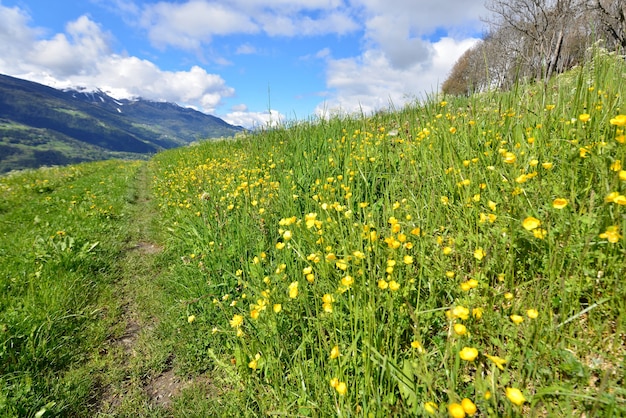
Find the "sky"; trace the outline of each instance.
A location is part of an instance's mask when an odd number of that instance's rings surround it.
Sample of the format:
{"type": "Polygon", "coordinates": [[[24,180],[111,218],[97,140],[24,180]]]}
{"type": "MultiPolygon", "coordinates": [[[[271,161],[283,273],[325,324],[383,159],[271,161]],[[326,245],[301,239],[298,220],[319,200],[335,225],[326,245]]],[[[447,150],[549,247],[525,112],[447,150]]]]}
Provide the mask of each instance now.
{"type": "Polygon", "coordinates": [[[483,0],[175,0],[167,1],[125,0],[0,0],[0,73],[60,88],[98,88],[117,98],[140,98],[172,102],[220,117],[230,123],[250,128],[294,120],[308,120],[337,114],[368,113],[387,108],[398,108],[436,93],[459,56],[478,41],[483,31],[481,19],[488,15],[483,0]]]}

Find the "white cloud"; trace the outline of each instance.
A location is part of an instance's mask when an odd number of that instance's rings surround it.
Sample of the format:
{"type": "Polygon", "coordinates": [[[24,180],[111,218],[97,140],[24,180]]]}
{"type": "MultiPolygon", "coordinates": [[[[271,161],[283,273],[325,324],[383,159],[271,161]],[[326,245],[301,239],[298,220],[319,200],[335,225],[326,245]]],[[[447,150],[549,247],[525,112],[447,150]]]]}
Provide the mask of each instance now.
{"type": "Polygon", "coordinates": [[[234,89],[226,85],[221,76],[209,73],[196,65],[186,71],[163,71],[150,61],[113,53],[110,47],[112,36],[87,17],[82,16],[66,25],[65,33],[58,33],[47,39],[40,39],[42,32],[28,26],[29,17],[17,8],[7,8],[0,5],[0,72],[59,88],[76,87],[101,88],[118,98],[129,97],[142,97],[153,100],[163,100],[196,107],[208,113],[214,113],[224,97],[234,96],[234,89]]]}
{"type": "Polygon", "coordinates": [[[253,46],[248,43],[246,43],[241,45],[236,49],[235,53],[239,55],[244,55],[253,54],[257,53],[257,49],[253,46]]]}
{"type": "Polygon", "coordinates": [[[222,117],[225,121],[233,125],[242,126],[248,129],[255,129],[280,126],[285,120],[285,116],[276,110],[272,110],[263,112],[249,112],[246,105],[233,106],[232,110],[233,111],[222,117]]]}
{"type": "Polygon", "coordinates": [[[459,41],[446,37],[433,44],[431,57],[428,61],[416,63],[404,68],[396,68],[383,51],[378,49],[366,50],[360,57],[341,59],[328,59],[327,64],[327,87],[332,90],[326,101],[317,107],[316,113],[323,116],[329,113],[370,113],[381,108],[400,107],[417,99],[422,99],[438,90],[438,86],[444,81],[454,63],[463,52],[475,43],[478,39],[470,38],[459,41]]]}

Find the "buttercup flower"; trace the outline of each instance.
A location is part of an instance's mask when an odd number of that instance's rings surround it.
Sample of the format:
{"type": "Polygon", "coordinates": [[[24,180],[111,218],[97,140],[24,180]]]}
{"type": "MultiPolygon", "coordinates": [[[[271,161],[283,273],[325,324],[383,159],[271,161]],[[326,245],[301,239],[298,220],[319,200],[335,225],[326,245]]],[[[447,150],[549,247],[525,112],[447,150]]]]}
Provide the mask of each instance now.
{"type": "Polygon", "coordinates": [[[344,395],[347,393],[347,386],[345,382],[339,382],[335,388],[335,389],[339,395],[343,396],[344,395]]]}
{"type": "Polygon", "coordinates": [[[505,369],[504,368],[503,365],[507,362],[506,359],[501,358],[497,356],[493,356],[486,354],[484,355],[490,360],[501,370],[505,369]]]}
{"type": "Polygon", "coordinates": [[[623,115],[622,114],[615,116],[616,117],[610,119],[610,124],[613,125],[617,126],[622,127],[626,126],[626,115],[623,115]]]}
{"type": "Polygon", "coordinates": [[[288,288],[288,293],[290,298],[295,299],[298,295],[298,283],[297,281],[291,283],[288,288]]]}
{"type": "Polygon", "coordinates": [[[578,118],[580,121],[584,123],[589,121],[591,116],[589,115],[591,114],[583,113],[585,114],[580,114],[578,118]]]}
{"type": "Polygon", "coordinates": [[[526,218],[525,218],[522,223],[523,226],[526,230],[531,231],[541,225],[541,222],[536,218],[531,216],[526,218]]]}
{"type": "Polygon", "coordinates": [[[476,348],[470,347],[464,347],[459,353],[459,355],[462,360],[469,361],[474,361],[478,355],[478,351],[476,348]]]}
{"type": "Polygon", "coordinates": [[[612,226],[607,227],[606,231],[600,234],[599,235],[600,238],[606,239],[611,243],[617,243],[622,236],[619,232],[619,227],[616,225],[612,226]]]}
{"type": "Polygon", "coordinates": [[[514,404],[519,406],[523,404],[526,400],[522,393],[519,389],[515,388],[507,387],[506,390],[506,395],[509,400],[514,404]]]}
{"type": "Polygon", "coordinates": [[[453,328],[456,334],[461,336],[467,334],[467,329],[465,325],[459,323],[455,323],[457,324],[454,324],[453,328]]]}
{"type": "Polygon", "coordinates": [[[243,316],[236,313],[230,321],[230,326],[234,328],[238,328],[243,324],[243,320],[244,320],[243,316]]]}
{"type": "Polygon", "coordinates": [[[426,402],[424,405],[424,410],[425,408],[426,412],[432,415],[436,414],[438,410],[438,406],[436,403],[432,402],[426,402]]]}
{"type": "Polygon", "coordinates": [[[562,209],[567,206],[568,202],[566,199],[562,198],[557,198],[553,200],[552,206],[557,209],[562,209]]]}
{"type": "Polygon", "coordinates": [[[531,319],[536,319],[538,316],[538,311],[535,309],[528,309],[526,312],[527,316],[531,319]]]}
{"type": "Polygon", "coordinates": [[[476,406],[470,399],[466,398],[465,398],[461,401],[461,405],[465,413],[470,416],[474,415],[477,411],[477,407],[476,406]]]}
{"type": "Polygon", "coordinates": [[[461,404],[457,403],[452,403],[448,405],[448,411],[449,415],[453,418],[463,418],[467,415],[466,414],[461,404]]]}
{"type": "Polygon", "coordinates": [[[516,324],[518,324],[522,323],[524,319],[523,317],[519,315],[513,314],[514,315],[510,315],[510,319],[516,324]]]}
{"type": "Polygon", "coordinates": [[[331,350],[330,355],[330,359],[335,359],[339,357],[340,355],[339,347],[336,344],[331,350]]]}
{"type": "Polygon", "coordinates": [[[189,315],[187,319],[189,324],[193,323],[194,322],[196,318],[195,315],[189,315]]]}

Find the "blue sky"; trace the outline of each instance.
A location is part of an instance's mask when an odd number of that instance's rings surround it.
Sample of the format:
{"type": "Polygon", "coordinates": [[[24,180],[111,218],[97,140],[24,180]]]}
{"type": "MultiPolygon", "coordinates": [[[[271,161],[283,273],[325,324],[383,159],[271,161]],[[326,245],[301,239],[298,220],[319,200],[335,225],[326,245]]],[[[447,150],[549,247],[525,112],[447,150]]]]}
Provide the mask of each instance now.
{"type": "Polygon", "coordinates": [[[0,73],[27,79],[60,88],[76,87],[99,88],[118,98],[140,97],[174,102],[218,116],[231,123],[251,127],[265,124],[270,120],[308,119],[334,113],[371,112],[391,105],[398,107],[434,92],[445,79],[456,59],[478,39],[484,28],[479,18],[488,16],[482,0],[189,0],[166,1],[92,0],[0,0],[0,73]]]}

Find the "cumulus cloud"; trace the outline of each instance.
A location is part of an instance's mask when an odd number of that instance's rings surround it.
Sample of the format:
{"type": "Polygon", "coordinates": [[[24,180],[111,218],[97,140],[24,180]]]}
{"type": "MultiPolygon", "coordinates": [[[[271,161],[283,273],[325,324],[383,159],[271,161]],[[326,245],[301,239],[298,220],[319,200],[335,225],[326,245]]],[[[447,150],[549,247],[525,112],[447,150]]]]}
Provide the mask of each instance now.
{"type": "Polygon", "coordinates": [[[234,96],[234,89],[226,85],[225,81],[218,75],[208,73],[196,65],[186,71],[164,71],[157,67],[153,62],[135,57],[113,53],[110,47],[112,35],[102,30],[99,25],[86,16],[82,16],[66,25],[65,32],[56,34],[48,39],[40,39],[42,31],[29,27],[29,17],[18,8],[7,8],[0,5],[0,72],[60,88],[76,87],[101,88],[117,98],[142,97],[153,100],[163,100],[196,107],[208,113],[214,113],[224,97],[234,96]]]}
{"type": "Polygon", "coordinates": [[[316,113],[322,116],[338,113],[363,113],[367,114],[382,108],[400,107],[417,99],[422,99],[438,90],[438,86],[443,82],[454,63],[462,53],[478,41],[474,37],[459,41],[446,37],[432,44],[432,54],[428,61],[415,63],[409,66],[397,68],[383,51],[379,49],[368,49],[356,58],[328,59],[326,79],[330,94],[325,102],[317,106],[316,113]]]}
{"type": "Polygon", "coordinates": [[[222,117],[225,121],[233,125],[240,126],[250,129],[255,129],[280,126],[285,120],[285,116],[276,110],[272,110],[261,112],[250,112],[245,104],[242,104],[233,106],[230,113],[222,117]]]}

